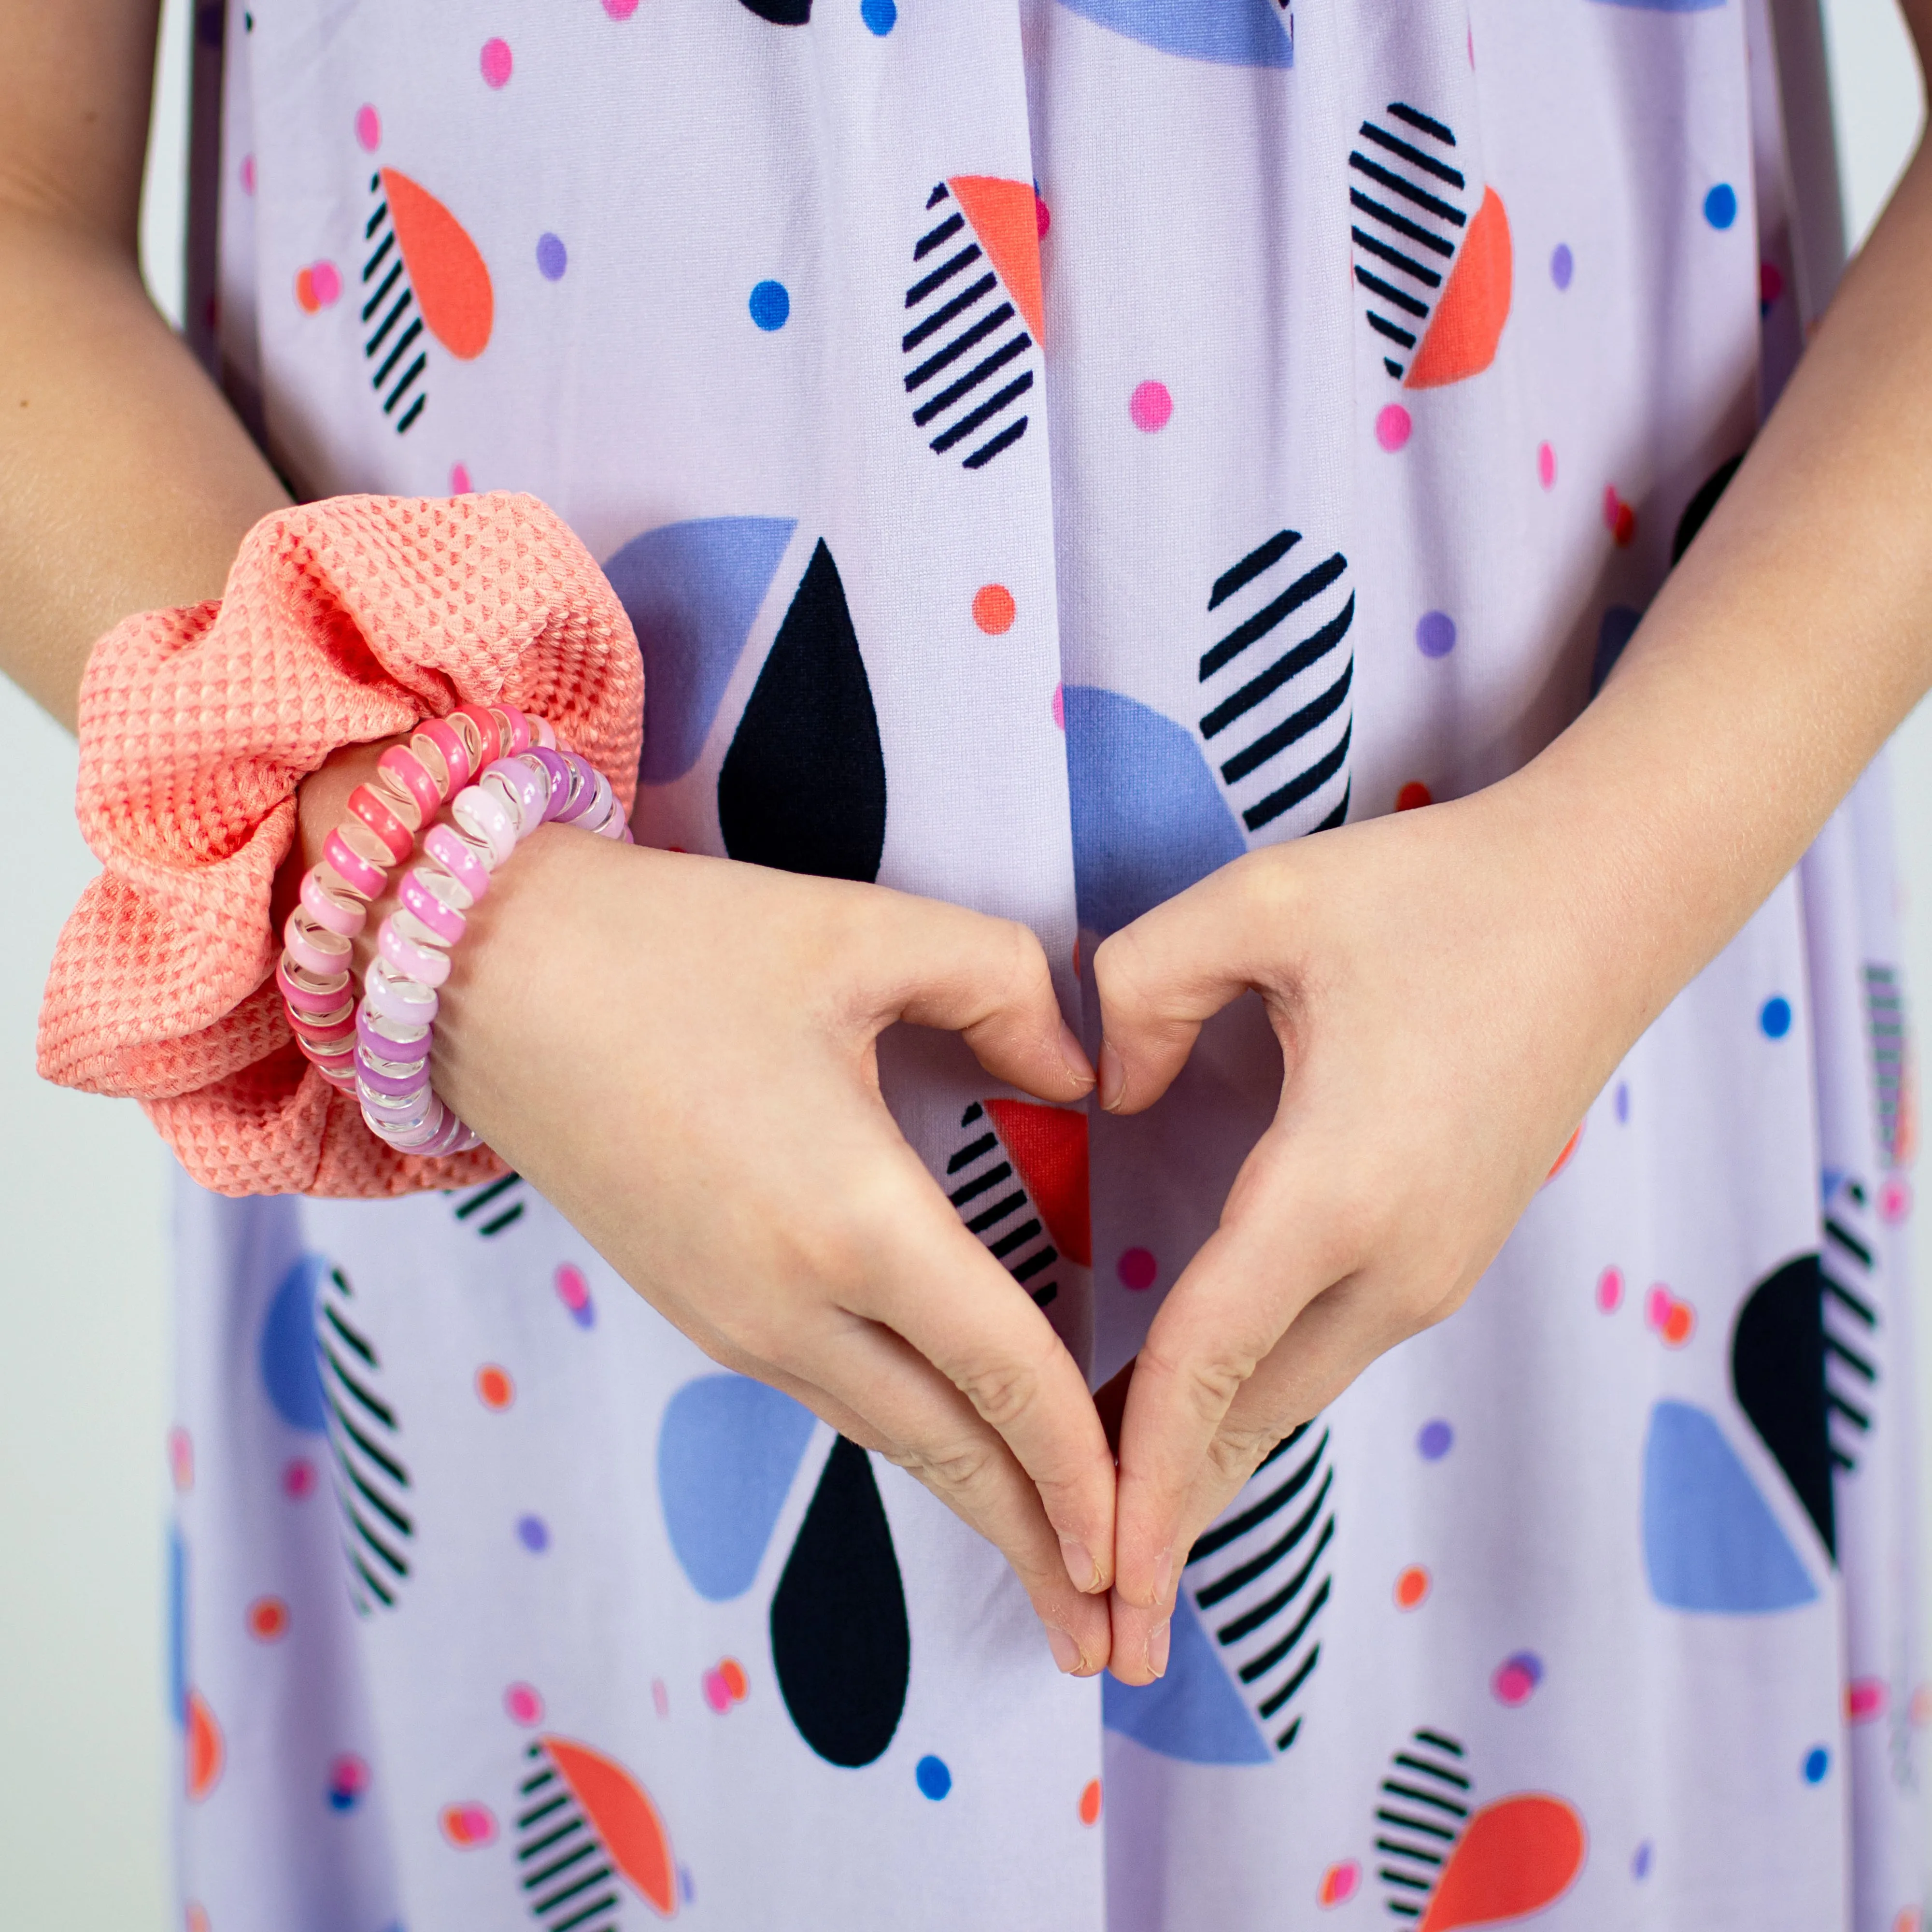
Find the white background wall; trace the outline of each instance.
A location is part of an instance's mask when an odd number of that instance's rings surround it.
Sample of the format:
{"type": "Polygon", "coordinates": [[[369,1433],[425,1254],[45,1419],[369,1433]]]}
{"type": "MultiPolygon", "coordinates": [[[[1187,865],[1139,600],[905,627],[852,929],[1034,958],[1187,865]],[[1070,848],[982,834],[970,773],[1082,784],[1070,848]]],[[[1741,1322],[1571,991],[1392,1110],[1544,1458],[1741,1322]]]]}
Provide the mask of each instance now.
{"type": "MultiPolygon", "coordinates": [[[[8,746],[16,820],[0,849],[0,904],[8,909],[0,955],[0,1925],[158,1932],[175,1924],[167,1899],[167,1814],[179,1766],[164,1708],[163,1572],[168,1364],[166,1161],[137,1109],[44,1086],[33,1073],[34,1017],[56,931],[94,866],[72,823],[74,753],[65,735],[0,680],[0,742],[8,746]]],[[[1862,236],[1882,205],[1916,136],[1922,110],[1916,70],[1892,0],[1826,0],[1850,231],[1862,236]]],[[[151,282],[163,307],[179,312],[187,5],[167,0],[142,243],[151,282]]],[[[1904,860],[1908,988],[1932,1003],[1932,704],[1901,730],[1893,755],[1904,860]]],[[[1932,1418],[1932,1316],[1920,1322],[1922,1414],[1932,1418]]],[[[1932,1283],[1932,1192],[1917,1226],[1922,1282],[1932,1283]]],[[[1932,1459],[1928,1460],[1928,1544],[1932,1548],[1932,1459]]]]}

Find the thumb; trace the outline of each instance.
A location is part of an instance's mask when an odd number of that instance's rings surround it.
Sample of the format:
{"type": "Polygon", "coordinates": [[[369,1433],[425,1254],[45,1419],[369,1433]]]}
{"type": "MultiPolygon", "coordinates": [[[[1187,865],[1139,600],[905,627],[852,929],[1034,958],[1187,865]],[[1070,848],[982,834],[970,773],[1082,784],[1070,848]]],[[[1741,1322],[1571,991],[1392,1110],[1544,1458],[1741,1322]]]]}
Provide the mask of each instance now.
{"type": "Polygon", "coordinates": [[[1102,1012],[1102,1042],[1100,1059],[1100,1102],[1107,1112],[1130,1114],[1145,1110],[1162,1095],[1186,1062],[1204,1023],[1244,992],[1252,983],[1233,945],[1239,910],[1239,889],[1224,873],[1216,874],[1145,914],[1101,943],[1093,962],[1102,1012]]]}
{"type": "Polygon", "coordinates": [[[915,900],[891,972],[890,1017],[960,1034],[988,1074],[1042,1099],[1063,1103],[1083,1099],[1095,1084],[1095,1076],[1082,1047],[1062,1016],[1045,952],[1034,933],[1024,925],[935,902],[915,900]]]}

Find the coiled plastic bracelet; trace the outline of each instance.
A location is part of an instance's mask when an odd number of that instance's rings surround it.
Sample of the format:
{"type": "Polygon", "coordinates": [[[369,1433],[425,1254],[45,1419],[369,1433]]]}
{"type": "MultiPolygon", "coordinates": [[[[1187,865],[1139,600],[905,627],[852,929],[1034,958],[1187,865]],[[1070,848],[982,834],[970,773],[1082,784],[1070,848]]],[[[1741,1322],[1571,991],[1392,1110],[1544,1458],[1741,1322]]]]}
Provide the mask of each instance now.
{"type": "Polygon", "coordinates": [[[355,1082],[365,1124],[397,1150],[434,1156],[468,1151],[480,1138],[442,1102],[432,1088],[428,1061],[441,987],[451,972],[450,951],[464,937],[468,913],[488,892],[491,875],[529,835],[543,823],[572,824],[598,836],[630,842],[628,824],[607,778],[576,754],[557,750],[553,742],[496,758],[453,799],[448,823],[436,824],[423,842],[426,860],[404,878],[398,906],[384,919],[353,1023],[355,1082]]]}

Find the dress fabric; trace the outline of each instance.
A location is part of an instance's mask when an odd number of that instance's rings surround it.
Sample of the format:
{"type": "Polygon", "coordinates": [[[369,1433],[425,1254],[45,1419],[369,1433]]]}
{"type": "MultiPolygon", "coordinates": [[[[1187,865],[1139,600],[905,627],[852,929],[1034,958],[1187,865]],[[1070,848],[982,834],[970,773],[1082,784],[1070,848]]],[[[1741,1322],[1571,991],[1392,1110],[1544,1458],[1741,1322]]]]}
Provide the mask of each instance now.
{"type": "MultiPolygon", "coordinates": [[[[647,672],[639,838],[928,892],[1028,921],[1091,1036],[1096,940],[1249,847],[1474,789],[1520,766],[1584,706],[1740,452],[1799,339],[1769,38],[1744,2],[1448,0],[581,0],[484,15],[454,0],[262,0],[228,10],[220,86],[219,355],[227,389],[300,492],[532,490],[583,536],[633,616],[647,672]]],[[[763,1387],[720,1371],[640,1301],[525,1183],[377,1204],[182,1196],[175,1646],[183,1909],[203,1932],[613,1932],[677,1916],[724,1928],[1226,1928],[1480,1925],[1910,1932],[1922,1892],[1904,1273],[1910,1138],[1885,804],[1868,778],[1794,875],[1634,1048],[1466,1307],[1382,1360],[1261,1471],[1187,1562],[1166,1678],[1145,1690],[1062,1680],[1001,1562],[914,1483],[763,1387]]],[[[1130,1358],[1272,1107],[1280,1062],[1252,1000],[1213,1023],[1170,1099],[1132,1122],[1042,1107],[991,1083],[949,1036],[888,1036],[886,1093],[913,1144],[1099,1382],[1130,1358]]]]}

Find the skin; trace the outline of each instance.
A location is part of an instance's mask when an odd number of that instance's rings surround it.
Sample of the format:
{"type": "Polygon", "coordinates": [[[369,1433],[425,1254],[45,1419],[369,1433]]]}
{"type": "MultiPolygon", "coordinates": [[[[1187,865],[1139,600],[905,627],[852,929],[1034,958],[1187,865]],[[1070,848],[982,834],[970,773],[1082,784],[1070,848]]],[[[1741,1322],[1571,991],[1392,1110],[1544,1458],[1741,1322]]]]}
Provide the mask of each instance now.
{"type": "MultiPolygon", "coordinates": [[[[1037,1310],[961,1226],[880,1101],[872,1042],[898,1018],[962,1032],[991,1072],[1051,1101],[1078,1100],[1092,1078],[1060,1022],[1036,943],[1022,928],[907,895],[539,832],[476,914],[438,1023],[438,1088],[667,1316],[722,1362],[786,1388],[847,1434],[906,1466],[1002,1549],[1028,1589],[1063,1666],[1144,1682],[1164,1668],[1179,1561],[1272,1447],[1388,1348],[1460,1306],[1629,1046],[1785,874],[1932,676],[1932,155],[1922,149],[1732,486],[1588,710],[1521,772],[1470,797],[1250,854],[1108,939],[1099,950],[1101,1104],[1132,1113],[1158,1102],[1208,1016],[1250,988],[1264,999],[1285,1054],[1280,1108],[1232,1190],[1220,1228],[1167,1296],[1140,1358],[1100,1398],[1118,1428],[1118,1476],[1094,1402],[1037,1310]]],[[[128,611],[217,596],[242,532],[286,496],[141,291],[132,245],[152,45],[153,0],[0,0],[0,26],[16,56],[0,77],[0,664],[69,724],[88,644],[128,611]]],[[[379,747],[344,752],[304,785],[293,871],[309,862],[379,747]]],[[[1932,0],[1907,10],[1922,57],[1932,42],[1932,0]]]]}

